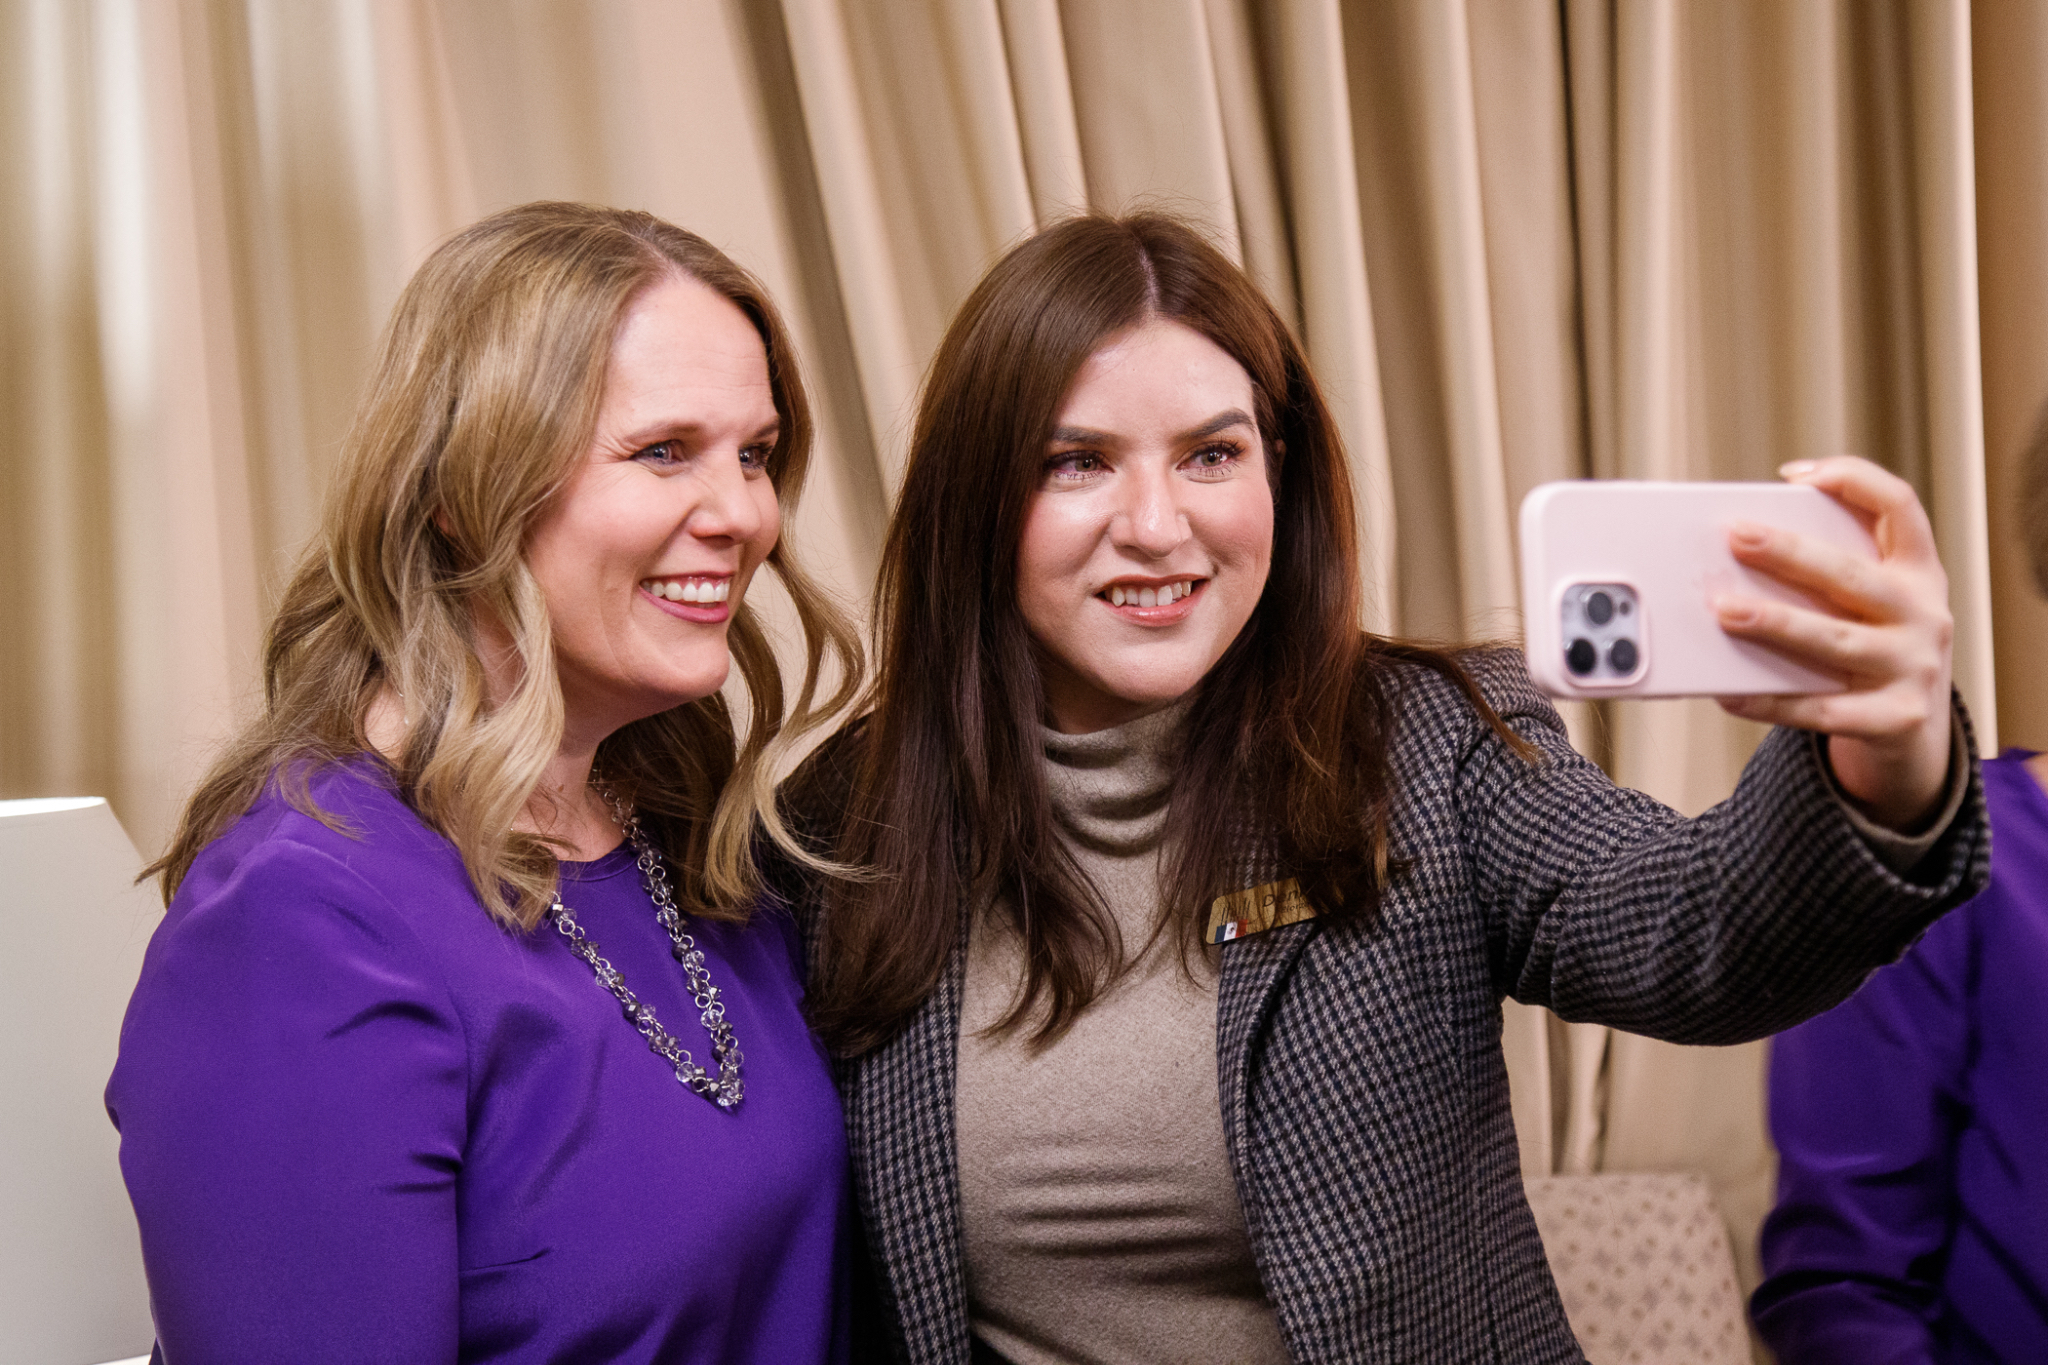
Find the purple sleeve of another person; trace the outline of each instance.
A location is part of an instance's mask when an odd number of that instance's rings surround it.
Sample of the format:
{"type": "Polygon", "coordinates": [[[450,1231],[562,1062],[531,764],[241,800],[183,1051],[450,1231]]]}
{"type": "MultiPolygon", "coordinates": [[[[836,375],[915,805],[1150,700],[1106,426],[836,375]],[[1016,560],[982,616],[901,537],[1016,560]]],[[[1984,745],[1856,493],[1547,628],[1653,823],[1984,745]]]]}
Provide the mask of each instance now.
{"type": "Polygon", "coordinates": [[[1917,1364],[1936,1362],[1931,1328],[1938,1309],[1938,1268],[1952,1231],[1952,1149],[1959,1119],[1954,1083],[1959,1079],[1968,1026],[1960,997],[1970,937],[1957,915],[1939,923],[1902,962],[1880,972],[1850,1002],[1777,1038],[1771,1062],[1769,1100],[1772,1130],[1781,1158],[1779,1201],[1762,1236],[1768,1279],[1754,1305],[1760,1330],[1790,1360],[1917,1364]]]}
{"type": "Polygon", "coordinates": [[[1972,1365],[1979,1361],[2048,1360],[2048,1071],[2035,1060],[2048,1042],[2048,802],[2017,756],[1984,765],[1994,842],[1991,885],[1982,896],[1935,925],[1898,963],[1880,970],[1849,1002],[1775,1039],[1770,1076],[1770,1122],[1781,1160],[1778,1204],[1762,1230],[1763,1283],[1751,1303],[1756,1325],[1783,1365],[1972,1365]]]}

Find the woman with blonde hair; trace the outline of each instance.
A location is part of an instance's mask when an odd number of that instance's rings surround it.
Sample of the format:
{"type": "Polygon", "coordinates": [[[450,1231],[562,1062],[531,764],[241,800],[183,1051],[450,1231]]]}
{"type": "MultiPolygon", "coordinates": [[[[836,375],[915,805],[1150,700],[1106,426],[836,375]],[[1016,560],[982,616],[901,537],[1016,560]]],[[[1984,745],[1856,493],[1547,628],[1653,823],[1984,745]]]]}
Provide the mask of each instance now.
{"type": "Polygon", "coordinates": [[[813,1017],[837,1050],[883,1345],[908,1362],[1581,1362],[1522,1191],[1500,1038],[1503,995],[1665,1039],[1726,1044],[1779,1029],[1839,999],[1982,881],[1986,839],[1965,729],[1951,703],[1945,582],[1926,518],[1907,484],[1864,462],[1838,458],[1787,472],[1847,503],[1886,549],[1876,565],[1753,526],[1734,545],[1746,563],[1809,588],[1813,611],[1730,597],[1722,627],[1843,677],[1839,694],[1737,702],[1744,714],[1776,723],[1729,800],[1693,821],[1616,786],[1580,756],[1512,653],[1443,651],[1364,633],[1354,496],[1335,426],[1297,344],[1245,274],[1184,223],[1142,215],[1072,219],[998,261],[955,318],[932,365],[883,562],[875,685],[866,713],[822,748],[788,786],[795,847],[776,875],[817,948],[813,1017]]]}
{"type": "Polygon", "coordinates": [[[804,477],[812,426],[787,331],[757,281],[704,240],[643,213],[543,202],[493,215],[440,246],[401,295],[342,454],[320,534],[287,587],[266,643],[264,707],[205,778],[158,865],[170,907],[150,946],[107,1095],[140,1228],[161,1354],[172,1361],[831,1361],[845,1356],[846,1151],[827,1061],[804,1023],[792,925],[755,905],[750,833],[778,753],[807,723],[826,654],[858,680],[858,647],[777,539],[804,477]],[[809,668],[788,726],[778,666],[744,597],[763,563],[776,568],[805,627],[809,668]],[[721,689],[735,658],[751,699],[743,744],[721,689]]]}

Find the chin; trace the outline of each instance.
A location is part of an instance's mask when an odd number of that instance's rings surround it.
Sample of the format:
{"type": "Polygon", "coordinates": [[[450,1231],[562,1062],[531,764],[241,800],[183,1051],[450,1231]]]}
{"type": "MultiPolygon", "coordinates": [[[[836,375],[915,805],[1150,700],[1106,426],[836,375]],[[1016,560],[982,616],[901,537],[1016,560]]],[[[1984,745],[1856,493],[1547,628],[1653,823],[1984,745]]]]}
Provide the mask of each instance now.
{"type": "Polygon", "coordinates": [[[1172,703],[1183,696],[1202,681],[1199,673],[1183,679],[1177,676],[1163,677],[1155,671],[1141,677],[1122,679],[1106,684],[1102,690],[1127,706],[1147,708],[1160,708],[1172,703]]]}
{"type": "Polygon", "coordinates": [[[655,712],[671,710],[706,698],[720,691],[730,673],[730,669],[719,669],[715,674],[708,672],[687,677],[673,677],[662,679],[658,688],[649,690],[654,694],[649,700],[659,700],[655,712]]]}
{"type": "Polygon", "coordinates": [[[722,671],[715,679],[704,679],[680,690],[675,701],[670,705],[678,706],[705,699],[719,692],[730,675],[722,671]]]}

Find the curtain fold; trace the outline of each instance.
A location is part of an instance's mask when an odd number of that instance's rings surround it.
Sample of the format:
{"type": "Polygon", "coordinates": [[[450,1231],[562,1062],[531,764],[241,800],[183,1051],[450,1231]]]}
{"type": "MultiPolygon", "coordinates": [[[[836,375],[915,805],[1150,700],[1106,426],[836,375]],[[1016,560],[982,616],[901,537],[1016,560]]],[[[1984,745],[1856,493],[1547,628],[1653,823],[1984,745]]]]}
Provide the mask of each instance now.
{"type": "Polygon", "coordinates": [[[1512,634],[1518,601],[1501,426],[1500,384],[1496,361],[1473,79],[1473,45],[1465,0],[1414,5],[1401,55],[1419,87],[1420,160],[1431,261],[1434,310],[1441,320],[1438,340],[1454,543],[1458,549],[1461,635],[1512,634]]]}
{"type": "Polygon", "coordinates": [[[786,6],[793,57],[828,228],[830,245],[851,323],[853,360],[860,379],[871,437],[885,485],[892,490],[900,482],[906,442],[903,424],[908,418],[916,380],[916,358],[890,245],[889,224],[876,178],[846,30],[837,0],[793,0],[786,6]]]}
{"type": "MultiPolygon", "coordinates": [[[[1517,633],[1513,514],[1528,487],[1559,477],[1768,478],[1783,459],[1855,449],[1911,478],[1928,504],[1952,582],[1958,680],[1983,737],[2048,746],[2048,621],[2010,520],[2016,463],[2048,385],[2048,18],[2028,0],[1389,0],[1369,6],[1322,0],[405,0],[17,0],[0,8],[0,151],[13,193],[0,203],[0,632],[0,795],[107,793],[141,846],[156,848],[209,751],[253,697],[259,629],[285,568],[307,536],[382,316],[431,244],[484,212],[535,197],[585,198],[645,207],[702,232],[761,274],[790,317],[817,399],[821,449],[791,543],[854,606],[865,604],[924,366],[954,308],[1001,250],[1070,210],[1156,204],[1195,217],[1264,287],[1314,359],[1354,465],[1370,628],[1444,639],[1517,633]]],[[[1504,1024],[1516,1118],[1529,1171],[1694,1167],[1709,1172],[1744,1252],[1771,1182],[1761,1119],[1762,1046],[1700,1054],[1510,1006],[1504,1024]]],[[[1693,812],[1727,792],[1761,731],[1700,702],[1565,707],[1576,742],[1625,782],[1693,812]]]]}
{"type": "Polygon", "coordinates": [[[0,654],[0,769],[10,787],[77,790],[106,782],[118,747],[117,710],[119,656],[112,627],[116,575],[106,527],[110,393],[101,350],[94,176],[99,129],[92,97],[96,58],[89,27],[67,21],[56,4],[0,9],[0,134],[15,193],[0,198],[0,226],[8,249],[0,255],[0,365],[0,419],[6,423],[0,463],[0,503],[8,518],[0,549],[8,591],[0,592],[0,625],[10,646],[0,654]]]}
{"type": "Polygon", "coordinates": [[[2017,523],[2019,456],[2041,418],[2048,371],[2048,79],[2048,8],[2027,0],[1978,0],[1971,9],[1972,125],[1976,149],[1975,191],[1985,430],[1990,592],[2000,729],[2009,742],[2048,749],[2048,604],[2033,576],[2017,523]]]}
{"type": "Polygon", "coordinates": [[[1337,0],[1303,0],[1263,8],[1262,42],[1278,150],[1278,188],[1293,247],[1294,275],[1292,296],[1274,293],[1277,306],[1294,306],[1303,345],[1314,356],[1318,379],[1351,458],[1365,569],[1367,627],[1380,633],[1393,630],[1396,547],[1393,486],[1356,166],[1357,152],[1350,121],[1342,26],[1337,0]]]}
{"type": "Polygon", "coordinates": [[[1986,485],[1969,0],[1926,0],[1910,7],[1916,222],[1928,388],[1927,468],[1922,486],[1949,581],[1956,622],[1955,682],[1980,722],[1980,740],[1995,752],[1998,740],[1986,485]]]}
{"type": "Polygon", "coordinates": [[[1067,64],[1064,31],[1057,0],[1000,0],[1006,64],[1018,115],[1020,141],[1035,219],[1042,222],[1085,208],[1089,200],[1079,127],[1067,64]]]}

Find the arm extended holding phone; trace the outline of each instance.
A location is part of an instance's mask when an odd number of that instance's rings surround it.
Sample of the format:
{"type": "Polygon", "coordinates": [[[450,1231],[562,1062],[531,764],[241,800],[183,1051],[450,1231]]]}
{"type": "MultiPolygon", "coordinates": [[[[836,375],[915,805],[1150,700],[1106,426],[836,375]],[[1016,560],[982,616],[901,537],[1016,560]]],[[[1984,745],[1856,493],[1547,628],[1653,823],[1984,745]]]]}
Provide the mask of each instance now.
{"type": "Polygon", "coordinates": [[[1715,695],[1732,715],[1826,733],[1829,763],[1842,790],[1873,822],[1912,832],[1935,814],[1946,788],[1951,740],[1950,692],[1953,619],[1931,525],[1910,485],[1864,459],[1843,456],[1783,466],[1784,485],[1591,482],[1546,485],[1531,492],[1522,510],[1523,599],[1531,672],[1552,694],[1571,697],[1715,695]]]}

